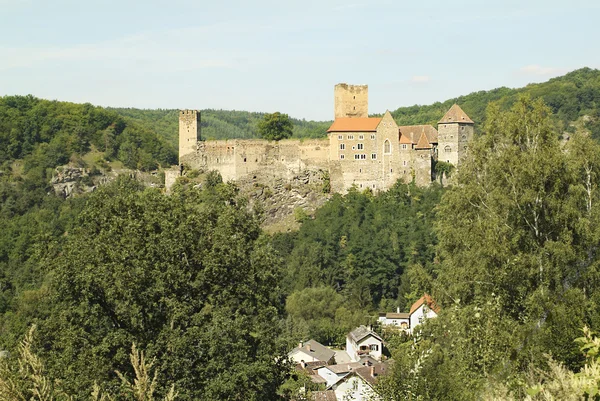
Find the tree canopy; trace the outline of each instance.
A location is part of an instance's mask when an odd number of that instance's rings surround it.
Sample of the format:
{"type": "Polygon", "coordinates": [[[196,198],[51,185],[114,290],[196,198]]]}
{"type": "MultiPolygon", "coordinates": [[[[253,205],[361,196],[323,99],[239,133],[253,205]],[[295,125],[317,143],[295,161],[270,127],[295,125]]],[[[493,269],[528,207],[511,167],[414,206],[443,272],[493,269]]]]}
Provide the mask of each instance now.
{"type": "Polygon", "coordinates": [[[291,137],[293,132],[293,126],[287,114],[283,114],[279,112],[277,112],[270,114],[266,114],[263,119],[257,125],[259,136],[264,139],[277,141],[291,137]]]}

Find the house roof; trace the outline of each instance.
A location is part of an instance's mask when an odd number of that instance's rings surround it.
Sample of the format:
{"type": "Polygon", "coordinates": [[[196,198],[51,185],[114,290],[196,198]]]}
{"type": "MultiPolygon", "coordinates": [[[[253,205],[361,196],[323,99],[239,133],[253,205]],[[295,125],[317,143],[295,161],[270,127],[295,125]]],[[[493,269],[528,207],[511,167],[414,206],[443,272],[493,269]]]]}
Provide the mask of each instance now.
{"type": "Polygon", "coordinates": [[[311,392],[311,400],[314,401],[337,401],[336,393],[332,390],[327,390],[325,391],[315,391],[311,392]]]}
{"type": "Polygon", "coordinates": [[[354,373],[360,377],[372,386],[373,386],[379,377],[386,374],[388,369],[387,365],[383,363],[379,363],[369,367],[366,366],[355,370],[354,373]]]}
{"type": "Polygon", "coordinates": [[[409,313],[395,313],[387,312],[389,313],[385,313],[385,317],[388,319],[408,319],[409,317],[409,313]]]}
{"type": "Polygon", "coordinates": [[[348,337],[356,343],[369,336],[370,335],[374,336],[374,337],[383,342],[383,340],[379,335],[363,325],[362,325],[352,331],[348,334],[348,337]]]}
{"type": "Polygon", "coordinates": [[[411,306],[409,314],[412,315],[420,306],[425,304],[432,310],[436,313],[438,313],[441,309],[433,299],[430,295],[425,293],[424,295],[411,306]]]}
{"type": "Polygon", "coordinates": [[[400,141],[399,139],[400,144],[411,144],[413,143],[411,138],[409,136],[402,133],[400,133],[400,141]]]}
{"type": "Polygon", "coordinates": [[[438,132],[433,126],[429,125],[413,125],[409,126],[400,126],[399,129],[401,136],[401,142],[403,137],[405,137],[413,143],[416,144],[419,139],[421,134],[424,132],[427,137],[427,139],[431,144],[438,143],[438,132]]]}
{"type": "Polygon", "coordinates": [[[415,146],[415,149],[430,149],[433,147],[432,146],[429,142],[424,131],[421,134],[417,143],[415,146]]]}
{"type": "Polygon", "coordinates": [[[306,374],[311,375],[316,375],[316,369],[321,368],[319,367],[327,366],[327,363],[324,361],[315,361],[311,362],[305,362],[303,368],[302,363],[296,363],[294,368],[298,371],[304,371],[306,374]]]}
{"type": "Polygon", "coordinates": [[[438,123],[460,123],[475,124],[462,109],[456,104],[454,104],[443,117],[438,123]]]}
{"type": "Polygon", "coordinates": [[[336,374],[340,374],[347,373],[351,371],[365,366],[363,364],[362,362],[350,362],[352,363],[348,363],[332,365],[325,366],[323,367],[328,369],[332,372],[336,374]]]}
{"type": "Polygon", "coordinates": [[[327,131],[328,132],[375,132],[382,118],[378,117],[362,117],[358,118],[348,117],[338,117],[334,121],[327,131]]]}
{"type": "Polygon", "coordinates": [[[326,362],[330,360],[335,354],[335,352],[324,346],[313,339],[312,339],[302,344],[302,347],[296,347],[287,355],[291,355],[297,352],[302,352],[312,357],[317,360],[326,362]]]}

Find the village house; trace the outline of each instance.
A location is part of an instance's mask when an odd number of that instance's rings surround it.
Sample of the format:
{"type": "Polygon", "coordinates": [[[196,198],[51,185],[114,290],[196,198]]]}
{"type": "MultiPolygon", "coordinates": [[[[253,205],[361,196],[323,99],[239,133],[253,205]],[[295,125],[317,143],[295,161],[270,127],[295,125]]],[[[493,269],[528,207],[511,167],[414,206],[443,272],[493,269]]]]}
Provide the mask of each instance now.
{"type": "Polygon", "coordinates": [[[325,364],[334,364],[335,362],[334,357],[336,353],[313,339],[300,344],[288,353],[288,356],[290,360],[296,363],[323,362],[325,364]]]}
{"type": "Polygon", "coordinates": [[[410,326],[410,317],[409,313],[401,313],[399,308],[397,308],[397,312],[384,312],[379,314],[378,322],[383,326],[389,326],[400,329],[405,330],[409,330],[410,326]]]}
{"type": "Polygon", "coordinates": [[[338,400],[373,401],[382,399],[376,392],[374,388],[378,378],[386,373],[388,366],[382,362],[371,366],[363,366],[352,371],[331,387],[334,391],[338,400]]]}
{"type": "Polygon", "coordinates": [[[410,332],[412,333],[417,326],[422,323],[427,319],[436,318],[441,309],[429,294],[425,294],[411,306],[409,314],[410,316],[410,332]]]}
{"type": "Polygon", "coordinates": [[[353,361],[360,361],[361,358],[369,356],[377,360],[381,359],[383,348],[383,339],[376,333],[366,326],[362,325],[349,333],[346,339],[346,351],[352,360],[353,361]]]}

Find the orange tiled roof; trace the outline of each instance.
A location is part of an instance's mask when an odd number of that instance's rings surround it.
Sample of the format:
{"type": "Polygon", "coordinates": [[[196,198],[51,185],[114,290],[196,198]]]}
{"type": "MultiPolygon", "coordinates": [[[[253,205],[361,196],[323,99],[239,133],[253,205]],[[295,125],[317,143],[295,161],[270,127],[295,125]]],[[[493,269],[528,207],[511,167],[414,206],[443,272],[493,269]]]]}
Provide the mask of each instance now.
{"type": "Polygon", "coordinates": [[[424,295],[411,306],[409,314],[412,315],[421,305],[425,304],[432,310],[436,313],[438,313],[441,309],[436,303],[430,295],[425,293],[424,295]]]}
{"type": "Polygon", "coordinates": [[[408,136],[400,132],[400,144],[413,144],[413,143],[412,139],[408,136]]]}
{"type": "Polygon", "coordinates": [[[379,124],[382,118],[363,118],[365,117],[357,118],[345,117],[341,117],[336,119],[327,131],[328,132],[372,132],[376,131],[379,124]]]}
{"type": "Polygon", "coordinates": [[[462,109],[455,103],[448,111],[444,116],[438,123],[462,123],[475,124],[462,109]]]}
{"type": "Polygon", "coordinates": [[[421,134],[419,139],[416,145],[415,144],[415,149],[431,149],[432,147],[432,145],[430,144],[424,131],[421,134]]]}
{"type": "Polygon", "coordinates": [[[438,144],[438,132],[433,126],[429,125],[412,125],[410,126],[399,126],[399,130],[402,136],[405,136],[411,140],[415,144],[417,143],[421,133],[424,131],[430,144],[438,144]]]}

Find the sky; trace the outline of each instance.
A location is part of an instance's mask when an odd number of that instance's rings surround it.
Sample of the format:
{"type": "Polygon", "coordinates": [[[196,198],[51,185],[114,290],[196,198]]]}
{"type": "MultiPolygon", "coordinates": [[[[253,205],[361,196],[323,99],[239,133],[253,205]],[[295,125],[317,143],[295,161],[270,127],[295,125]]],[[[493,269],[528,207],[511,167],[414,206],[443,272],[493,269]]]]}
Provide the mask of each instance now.
{"type": "Polygon", "coordinates": [[[412,0],[318,0],[195,1],[179,0],[0,0],[0,96],[30,94],[42,98],[117,107],[185,109],[222,109],[267,112],[280,111],[296,118],[311,120],[333,120],[333,88],[336,83],[369,84],[369,113],[377,113],[415,104],[429,104],[477,91],[502,87],[520,87],[533,82],[541,82],[582,67],[600,68],[600,34],[597,29],[600,0],[412,0]]]}

